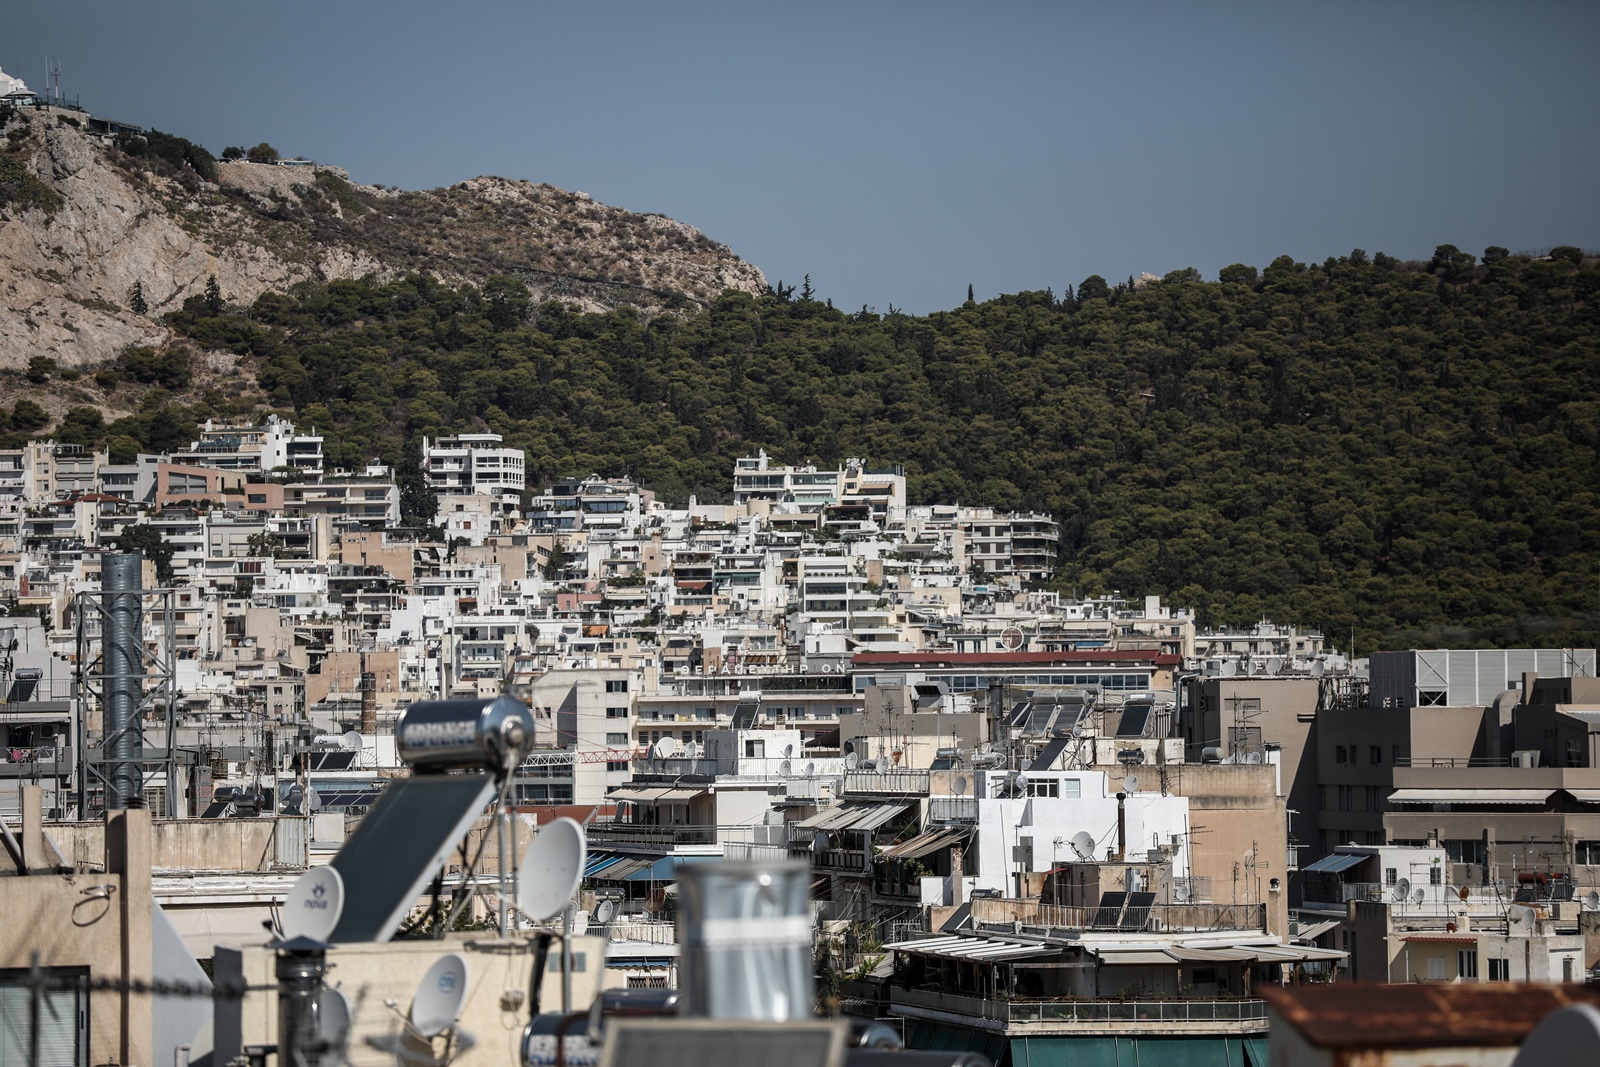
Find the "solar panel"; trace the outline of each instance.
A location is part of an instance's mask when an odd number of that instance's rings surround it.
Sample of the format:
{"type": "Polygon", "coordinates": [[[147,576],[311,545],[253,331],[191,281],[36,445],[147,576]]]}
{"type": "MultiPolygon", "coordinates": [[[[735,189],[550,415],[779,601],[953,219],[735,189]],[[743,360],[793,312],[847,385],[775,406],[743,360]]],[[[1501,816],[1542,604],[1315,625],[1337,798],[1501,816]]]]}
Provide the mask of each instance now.
{"type": "Polygon", "coordinates": [[[1015,727],[1024,721],[1032,706],[1031,702],[1022,701],[1013,705],[1006,721],[1008,726],[1015,727]]]}
{"type": "Polygon", "coordinates": [[[1153,706],[1148,704],[1130,704],[1125,707],[1115,736],[1120,737],[1143,737],[1145,733],[1153,706]]]}
{"type": "Polygon", "coordinates": [[[1069,732],[1085,715],[1089,709],[1087,705],[1080,702],[1069,702],[1061,706],[1061,711],[1056,720],[1054,728],[1057,733],[1069,732]]]}
{"type": "Polygon", "coordinates": [[[325,771],[350,769],[358,753],[347,750],[323,750],[311,752],[311,769],[325,771]]]}
{"type": "Polygon", "coordinates": [[[1155,901],[1157,894],[1150,892],[1136,892],[1129,894],[1126,910],[1121,918],[1120,929],[1127,931],[1141,931],[1148,924],[1151,908],[1155,901]]]}
{"type": "Polygon", "coordinates": [[[753,702],[740,702],[735,709],[732,725],[734,729],[746,729],[752,726],[758,713],[759,705],[753,702]]]}
{"type": "Polygon", "coordinates": [[[330,863],[343,878],[347,902],[339,923],[328,940],[335,943],[388,940],[486,805],[495,786],[491,774],[477,773],[415,776],[391,782],[330,863]]]}
{"type": "Polygon", "coordinates": [[[1065,749],[1070,742],[1071,738],[1057,737],[1052,739],[1049,743],[1039,754],[1029,767],[1029,771],[1044,771],[1051,770],[1056,760],[1065,749]]]}
{"type": "Polygon", "coordinates": [[[1025,733],[1032,735],[1040,735],[1046,732],[1050,720],[1056,712],[1056,706],[1052,704],[1034,704],[1029,715],[1025,733]]]}
{"type": "Polygon", "coordinates": [[[1122,892],[1104,892],[1097,908],[1088,925],[1094,928],[1117,928],[1122,910],[1129,894],[1122,892]]]}

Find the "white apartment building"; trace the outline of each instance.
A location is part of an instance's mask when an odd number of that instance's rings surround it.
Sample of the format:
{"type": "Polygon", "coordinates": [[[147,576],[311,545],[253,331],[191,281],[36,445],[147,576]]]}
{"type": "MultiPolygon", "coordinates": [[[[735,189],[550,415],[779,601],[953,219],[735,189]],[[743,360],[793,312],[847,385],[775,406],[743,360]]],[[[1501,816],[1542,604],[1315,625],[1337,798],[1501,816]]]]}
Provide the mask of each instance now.
{"type": "Polygon", "coordinates": [[[821,470],[814,466],[775,465],[762,449],[756,456],[739,458],[735,463],[733,492],[735,506],[764,505],[774,513],[825,513],[830,509],[837,509],[836,523],[872,522],[880,531],[905,525],[907,492],[903,465],[872,469],[859,459],[849,459],[837,470],[821,470]]]}
{"type": "Polygon", "coordinates": [[[292,422],[270,414],[260,426],[253,423],[232,424],[208,419],[203,425],[200,440],[191,444],[190,451],[173,455],[172,461],[228,470],[270,472],[276,470],[294,470],[315,476],[323,474],[323,437],[315,433],[298,435],[292,422]]]}
{"type": "Polygon", "coordinates": [[[525,454],[522,450],[503,447],[503,439],[500,434],[485,433],[481,434],[463,434],[431,440],[425,437],[423,443],[422,468],[428,487],[441,497],[480,494],[499,498],[502,509],[514,511],[519,507],[521,494],[526,487],[525,454]]]}

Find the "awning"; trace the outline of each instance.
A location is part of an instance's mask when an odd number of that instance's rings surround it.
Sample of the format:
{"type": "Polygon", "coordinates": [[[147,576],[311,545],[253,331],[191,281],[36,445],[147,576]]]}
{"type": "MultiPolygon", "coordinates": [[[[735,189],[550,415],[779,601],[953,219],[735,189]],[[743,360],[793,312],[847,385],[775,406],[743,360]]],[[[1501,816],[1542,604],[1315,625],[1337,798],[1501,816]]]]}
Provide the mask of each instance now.
{"type": "Polygon", "coordinates": [[[675,881],[677,867],[689,862],[722,861],[724,857],[717,855],[673,855],[656,860],[644,868],[626,876],[626,880],[675,881]]]}
{"type": "Polygon", "coordinates": [[[1365,854],[1333,853],[1301,869],[1303,873],[1337,873],[1352,867],[1371,857],[1365,854]]]}
{"type": "Polygon", "coordinates": [[[680,803],[688,801],[705,794],[708,790],[704,788],[674,788],[662,790],[660,794],[653,799],[652,803],[680,803]]]}
{"type": "Polygon", "coordinates": [[[634,873],[651,866],[656,860],[652,857],[619,857],[613,862],[609,863],[586,876],[603,881],[616,881],[625,880],[634,873]]]}
{"type": "Polygon", "coordinates": [[[1250,962],[1259,958],[1256,948],[1250,947],[1190,948],[1182,946],[1174,946],[1170,951],[1171,956],[1177,960],[1185,962],[1250,962]]]}
{"type": "Polygon", "coordinates": [[[659,787],[653,788],[636,787],[618,789],[606,795],[605,800],[612,801],[645,802],[654,800],[660,793],[669,791],[659,787]]]}
{"type": "Polygon", "coordinates": [[[1431,804],[1435,803],[1501,805],[1531,805],[1545,803],[1553,791],[1548,789],[1399,789],[1390,795],[1389,799],[1392,804],[1431,804]]]}
{"type": "Polygon", "coordinates": [[[1140,947],[1108,948],[1093,951],[1103,965],[1141,965],[1172,966],[1177,960],[1164,948],[1146,948],[1140,947]]]}
{"type": "Polygon", "coordinates": [[[1472,935],[1420,934],[1402,936],[1401,941],[1409,943],[1477,944],[1477,938],[1472,935]]]}
{"type": "Polygon", "coordinates": [[[917,858],[939,850],[967,836],[969,831],[965,829],[940,829],[920,834],[887,848],[880,854],[880,858],[891,859],[908,859],[917,858]]]}
{"type": "Polygon", "coordinates": [[[1298,932],[1293,935],[1297,940],[1311,941],[1339,925],[1342,920],[1332,919],[1309,924],[1302,924],[1298,932]]]}
{"type": "Polygon", "coordinates": [[[947,936],[904,941],[885,944],[881,948],[943,958],[999,962],[1036,956],[1059,954],[1062,946],[1005,940],[960,936],[947,936]]]}
{"type": "Polygon", "coordinates": [[[1574,788],[1565,790],[1572,795],[1577,801],[1585,803],[1600,803],[1600,789],[1578,789],[1574,788]]]}
{"type": "Polygon", "coordinates": [[[841,829],[868,831],[875,830],[907,810],[908,804],[881,804],[871,806],[869,810],[861,812],[841,829]]]}
{"type": "Polygon", "coordinates": [[[598,872],[619,862],[623,858],[618,854],[606,852],[589,853],[586,859],[583,877],[590,877],[598,872]]]}

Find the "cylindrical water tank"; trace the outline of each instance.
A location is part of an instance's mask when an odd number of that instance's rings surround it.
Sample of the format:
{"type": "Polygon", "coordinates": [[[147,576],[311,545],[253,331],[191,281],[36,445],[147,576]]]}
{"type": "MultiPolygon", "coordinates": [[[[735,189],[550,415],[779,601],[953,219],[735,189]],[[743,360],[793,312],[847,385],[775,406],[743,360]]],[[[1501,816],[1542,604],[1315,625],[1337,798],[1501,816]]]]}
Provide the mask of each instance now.
{"type": "Polygon", "coordinates": [[[807,864],[790,862],[752,863],[711,862],[678,867],[681,1012],[686,1015],[716,1018],[782,1021],[812,1017],[813,1011],[811,960],[812,932],[808,889],[811,869],[807,864]]]}
{"type": "Polygon", "coordinates": [[[491,699],[444,700],[415,702],[402,713],[395,730],[399,758],[420,771],[441,770],[466,767],[500,769],[520,757],[532,743],[535,724],[527,706],[513,698],[504,695],[491,699]]]}
{"type": "Polygon", "coordinates": [[[105,807],[117,809],[143,805],[143,766],[142,735],[139,714],[143,699],[144,676],[142,618],[142,553],[108,553],[102,557],[101,581],[104,612],[103,648],[105,724],[107,775],[110,784],[105,807]]]}

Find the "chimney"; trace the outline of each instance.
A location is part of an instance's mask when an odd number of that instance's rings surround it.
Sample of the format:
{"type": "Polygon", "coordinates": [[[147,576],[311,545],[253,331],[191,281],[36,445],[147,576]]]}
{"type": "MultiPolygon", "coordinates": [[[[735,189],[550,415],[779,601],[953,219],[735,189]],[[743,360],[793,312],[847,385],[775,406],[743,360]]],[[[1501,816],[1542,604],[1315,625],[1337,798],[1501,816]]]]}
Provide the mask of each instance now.
{"type": "Polygon", "coordinates": [[[376,677],[374,672],[363,671],[360,678],[361,702],[360,733],[373,737],[376,733],[376,677]]]}
{"type": "Polygon", "coordinates": [[[1119,863],[1125,856],[1125,803],[1126,793],[1118,791],[1117,796],[1118,805],[1117,814],[1117,859],[1119,863]]]}

